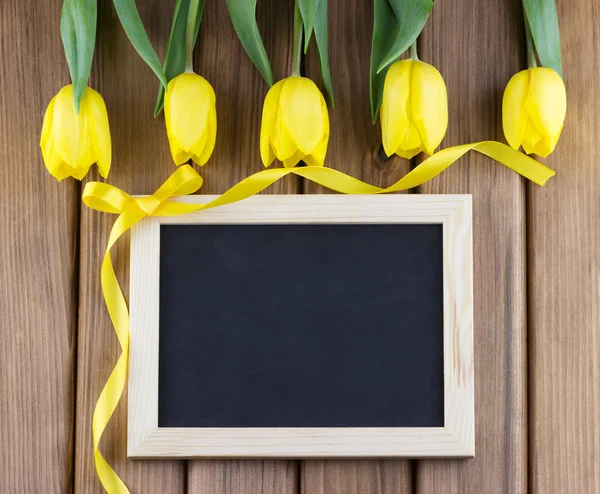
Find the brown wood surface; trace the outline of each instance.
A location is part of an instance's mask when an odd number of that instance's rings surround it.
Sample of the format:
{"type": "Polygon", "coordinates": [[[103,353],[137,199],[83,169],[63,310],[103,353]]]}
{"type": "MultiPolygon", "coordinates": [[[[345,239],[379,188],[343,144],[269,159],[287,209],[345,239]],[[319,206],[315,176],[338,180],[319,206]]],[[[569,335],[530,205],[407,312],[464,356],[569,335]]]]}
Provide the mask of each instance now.
{"type": "MultiPolygon", "coordinates": [[[[421,193],[471,193],[473,197],[475,357],[476,458],[468,461],[417,461],[417,493],[482,493],[527,492],[526,325],[525,230],[525,179],[482,155],[471,153],[440,176],[419,188],[421,193]]],[[[504,88],[510,77],[523,67],[523,36],[521,4],[518,0],[501,0],[494,2],[463,0],[459,2],[436,2],[429,21],[421,37],[420,52],[421,59],[436,66],[444,77],[447,85],[449,106],[449,126],[442,147],[489,139],[504,141],[501,122],[501,100],[504,88]]]]}
{"type": "Polygon", "coordinates": [[[600,97],[596,90],[600,68],[600,43],[598,37],[600,14],[598,2],[571,2],[559,0],[558,7],[561,24],[564,70],[568,105],[565,127],[556,151],[544,161],[558,172],[556,179],[545,188],[528,187],[529,353],[530,477],[531,493],[600,493],[600,161],[600,97]]]}
{"type": "MultiPolygon", "coordinates": [[[[119,406],[102,441],[102,451],[133,493],[337,494],[460,493],[530,492],[535,493],[600,493],[600,167],[598,74],[600,67],[600,10],[595,2],[558,2],[569,107],[565,130],[555,153],[545,161],[559,173],[542,189],[487,158],[472,153],[420,189],[419,193],[473,193],[474,202],[476,410],[476,459],[463,461],[338,460],[316,461],[129,461],[126,457],[126,398],[119,406]]],[[[59,37],[60,0],[35,0],[34,6],[14,0],[0,1],[0,172],[3,187],[0,228],[0,391],[0,493],[103,492],[93,466],[91,427],[92,409],[120,351],[101,296],[99,278],[102,254],[114,217],[80,208],[81,185],[71,179],[59,184],[44,171],[38,144],[44,110],[52,97],[69,79],[59,37]]],[[[502,139],[500,98],[509,76],[524,67],[524,43],[520,0],[437,2],[420,41],[420,57],[439,68],[448,86],[450,119],[444,146],[485,139],[502,139]]],[[[152,113],[158,82],[125,37],[110,0],[100,3],[98,41],[91,83],[106,99],[113,138],[113,169],[108,181],[132,194],[152,193],[175,169],[169,153],[163,117],[153,120],[152,113]]],[[[368,81],[372,20],[371,0],[329,0],[329,41],[336,105],[331,111],[331,138],[326,164],[376,185],[389,185],[407,172],[411,163],[401,159],[381,160],[379,127],[370,125],[368,81]]],[[[262,104],[267,88],[234,35],[223,0],[207,2],[195,67],[215,86],[219,127],[216,152],[200,173],[206,180],[200,193],[219,193],[261,167],[258,144],[262,104]]],[[[259,0],[258,19],[277,80],[290,72],[292,0],[259,0]]],[[[164,55],[174,2],[136,2],[158,55],[164,55]]],[[[312,184],[289,177],[270,192],[326,193],[312,184]]],[[[116,269],[125,291],[128,287],[128,241],[115,248],[116,269]]],[[[305,60],[304,72],[318,81],[320,73],[313,46],[305,60]]],[[[86,180],[99,179],[96,170],[86,180]]]]}
{"type": "Polygon", "coordinates": [[[65,59],[55,55],[61,53],[58,16],[60,2],[56,0],[38,1],[38,9],[57,14],[39,18],[24,1],[9,0],[0,2],[0,371],[0,492],[17,493],[47,492],[60,493],[68,492],[72,485],[74,364],[76,337],[77,244],[79,184],[70,180],[59,183],[45,171],[38,145],[44,111],[51,99],[69,79],[65,59]]]}

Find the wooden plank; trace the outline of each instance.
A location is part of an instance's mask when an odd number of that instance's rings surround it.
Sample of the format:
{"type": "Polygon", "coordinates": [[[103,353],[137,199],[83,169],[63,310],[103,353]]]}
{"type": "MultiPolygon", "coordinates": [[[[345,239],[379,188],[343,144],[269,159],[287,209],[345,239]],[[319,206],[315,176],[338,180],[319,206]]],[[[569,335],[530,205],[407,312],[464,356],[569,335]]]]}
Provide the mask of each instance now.
{"type": "Polygon", "coordinates": [[[531,491],[537,493],[600,493],[600,346],[600,182],[598,124],[600,98],[594,89],[598,83],[597,75],[600,68],[600,44],[599,39],[600,13],[597,2],[570,2],[559,0],[558,6],[568,104],[565,128],[555,151],[545,162],[557,171],[557,177],[545,188],[530,186],[528,201],[529,236],[530,364],[530,428],[531,491]]]}
{"type": "MultiPolygon", "coordinates": [[[[245,177],[264,168],[260,162],[259,140],[263,101],[269,88],[244,51],[231,24],[225,2],[206,2],[197,56],[199,71],[213,84],[217,96],[218,132],[215,152],[212,158],[201,172],[206,181],[201,193],[214,194],[221,193],[245,177]]],[[[271,461],[241,460],[208,461],[199,460],[188,462],[188,493],[237,494],[255,493],[291,494],[296,492],[298,467],[296,461],[282,460],[271,461]]],[[[293,4],[276,0],[258,2],[257,18],[265,46],[271,62],[275,79],[283,78],[291,66],[291,59],[293,27],[293,4]]],[[[288,177],[270,188],[267,193],[296,193],[299,189],[299,182],[296,177],[288,177]]]]}
{"type": "MultiPolygon", "coordinates": [[[[163,117],[154,120],[153,111],[158,85],[158,81],[130,44],[119,22],[111,2],[99,2],[97,45],[91,84],[104,96],[108,110],[113,144],[113,163],[108,182],[132,194],[146,194],[154,192],[175,169],[169,152],[163,117]]],[[[96,401],[120,353],[119,346],[101,295],[100,278],[100,267],[109,232],[115,217],[111,215],[95,212],[83,207],[81,217],[80,290],[76,425],[75,493],[104,493],[94,468],[91,432],[91,418],[96,401]]],[[[185,493],[185,461],[133,461],[127,459],[126,442],[127,406],[123,398],[105,432],[101,447],[103,454],[133,493],[185,493]]],[[[154,45],[159,53],[164,53],[174,6],[171,2],[138,2],[138,8],[154,45]]],[[[119,243],[115,251],[115,268],[125,294],[129,291],[129,277],[128,262],[129,244],[128,239],[119,243]]],[[[95,172],[89,180],[99,179],[95,172]]]]}
{"type": "Polygon", "coordinates": [[[301,471],[301,483],[303,492],[314,494],[331,494],[335,493],[348,494],[378,493],[385,494],[408,494],[412,492],[412,486],[410,482],[410,462],[394,460],[330,460],[326,461],[315,461],[305,462],[301,471]]]}
{"type": "MultiPolygon", "coordinates": [[[[511,171],[474,152],[420,189],[422,193],[473,193],[474,239],[476,458],[468,461],[417,461],[417,493],[462,493],[525,492],[527,488],[526,397],[525,207],[524,180],[511,171]]],[[[449,128],[442,147],[487,139],[504,141],[501,123],[501,98],[508,79],[523,66],[523,22],[520,2],[511,0],[492,2],[463,0],[459,2],[436,2],[420,41],[420,58],[436,66],[446,79],[449,102],[449,128]]]]}
{"type": "MultiPolygon", "coordinates": [[[[361,0],[329,0],[328,22],[330,63],[335,97],[335,108],[330,109],[330,138],[325,165],[337,169],[375,185],[386,186],[396,181],[410,170],[410,161],[397,157],[387,160],[381,146],[381,133],[379,125],[373,126],[369,106],[369,70],[373,15],[372,2],[361,0]]],[[[410,460],[343,460],[339,461],[323,460],[313,460],[301,462],[301,490],[306,493],[341,494],[351,493],[374,494],[389,492],[408,493],[412,488],[412,469],[410,460]]],[[[306,61],[306,75],[321,84],[321,73],[313,39],[306,61]]],[[[304,193],[321,193],[332,192],[305,180],[304,193]]]]}
{"type": "Polygon", "coordinates": [[[34,492],[62,493],[70,491],[72,484],[74,365],[76,320],[77,267],[75,262],[77,246],[79,184],[71,179],[60,184],[46,172],[38,143],[45,109],[51,99],[68,80],[68,71],[62,53],[59,30],[60,1],[56,0],[40,0],[34,9],[19,0],[9,0],[0,3],[0,178],[3,185],[0,212],[0,312],[2,316],[0,347],[0,386],[3,396],[0,407],[0,491],[9,493],[34,492]]]}

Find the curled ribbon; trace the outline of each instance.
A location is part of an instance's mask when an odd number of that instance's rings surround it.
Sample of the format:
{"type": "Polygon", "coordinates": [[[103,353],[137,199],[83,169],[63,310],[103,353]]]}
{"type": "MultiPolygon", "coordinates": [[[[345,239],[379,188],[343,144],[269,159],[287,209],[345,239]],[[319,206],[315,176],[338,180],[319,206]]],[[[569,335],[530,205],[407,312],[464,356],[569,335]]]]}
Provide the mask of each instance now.
{"type": "Polygon", "coordinates": [[[477,143],[455,146],[441,150],[428,158],[397,182],[386,189],[371,185],[338,171],[326,167],[276,168],[263,170],[246,178],[209,203],[203,204],[191,204],[174,201],[173,197],[191,194],[198,190],[204,181],[190,165],[184,165],[177,169],[153,195],[135,199],[116,187],[100,182],[87,183],[83,193],[83,203],[95,210],[119,215],[111,230],[101,269],[101,282],[104,299],[122,350],[121,354],[99,397],[93,414],[92,425],[94,460],[98,476],[105,490],[110,494],[129,494],[129,490],[99,451],[99,444],[103,433],[119,401],[125,386],[129,351],[129,314],[125,298],[118,282],[111,260],[110,251],[121,236],[136,223],[147,216],[175,216],[233,203],[255,195],[288,174],[295,174],[332,190],[346,194],[381,194],[409,189],[421,185],[440,173],[469,151],[474,150],[490,157],[539,185],[543,185],[556,173],[542,164],[502,143],[491,141],[485,141],[477,143]]]}

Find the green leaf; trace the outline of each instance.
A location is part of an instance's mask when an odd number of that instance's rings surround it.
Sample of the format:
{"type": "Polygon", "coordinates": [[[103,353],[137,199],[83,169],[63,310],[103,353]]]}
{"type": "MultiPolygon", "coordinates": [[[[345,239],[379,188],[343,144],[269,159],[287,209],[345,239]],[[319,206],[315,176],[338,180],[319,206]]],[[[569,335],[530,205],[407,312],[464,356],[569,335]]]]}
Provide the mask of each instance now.
{"type": "Polygon", "coordinates": [[[372,47],[370,65],[370,104],[373,123],[375,123],[377,119],[382,99],[383,88],[385,79],[389,66],[386,66],[382,71],[378,72],[378,68],[386,55],[389,51],[400,30],[400,25],[388,1],[389,0],[374,0],[374,23],[372,41],[372,47]]]}
{"type": "Polygon", "coordinates": [[[328,0],[319,0],[318,8],[315,19],[314,29],[320,65],[324,83],[330,102],[332,109],[334,106],[334,99],[331,72],[330,69],[328,55],[328,32],[327,28],[328,16],[328,0]]]}
{"type": "MultiPolygon", "coordinates": [[[[163,66],[166,78],[168,82],[185,71],[186,31],[190,0],[177,0],[169,37],[163,66]]],[[[154,114],[155,117],[159,115],[163,108],[165,87],[161,85],[159,88],[154,114]]],[[[202,17],[205,0],[200,0],[197,14],[195,22],[194,43],[196,42],[202,17]]]]}
{"type": "Polygon", "coordinates": [[[157,76],[164,87],[167,85],[166,77],[158,57],[151,44],[140,17],[134,0],[113,0],[117,14],[124,29],[130,41],[138,53],[141,57],[157,76]]]}
{"type": "Polygon", "coordinates": [[[387,54],[378,66],[377,71],[380,72],[386,67],[395,61],[414,43],[421,32],[428,18],[435,0],[389,0],[389,4],[399,22],[399,28],[395,36],[394,43],[387,54]]]}
{"type": "Polygon", "coordinates": [[[62,8],[60,23],[60,32],[73,86],[75,110],[79,112],[80,104],[89,79],[94,51],[97,20],[97,0],[64,0],[62,8]]]}
{"type": "Polygon", "coordinates": [[[303,22],[304,28],[304,51],[306,54],[313,30],[313,27],[315,27],[315,22],[320,1],[318,0],[298,0],[298,2],[303,22]]]}
{"type": "Polygon", "coordinates": [[[270,87],[273,85],[273,78],[272,71],[258,27],[256,20],[256,8],[257,0],[226,0],[232,23],[237,34],[245,50],[270,87]]]}
{"type": "Polygon", "coordinates": [[[555,0],[523,0],[525,15],[531,31],[535,48],[541,65],[554,69],[562,78],[562,62],[560,37],[557,12],[555,0]]]}

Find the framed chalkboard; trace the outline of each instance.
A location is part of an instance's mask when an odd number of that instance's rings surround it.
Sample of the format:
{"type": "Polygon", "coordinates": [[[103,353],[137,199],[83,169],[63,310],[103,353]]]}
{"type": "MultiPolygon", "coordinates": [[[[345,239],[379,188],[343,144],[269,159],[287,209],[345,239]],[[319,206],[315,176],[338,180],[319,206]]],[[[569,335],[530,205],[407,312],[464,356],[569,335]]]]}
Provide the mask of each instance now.
{"type": "MultiPolygon", "coordinates": [[[[131,324],[129,398],[128,453],[130,457],[467,457],[474,456],[474,433],[471,196],[463,195],[410,195],[364,196],[327,195],[265,196],[178,217],[148,217],[132,230],[130,300],[131,324]]],[[[191,202],[210,202],[209,195],[181,198],[191,202]]]]}

